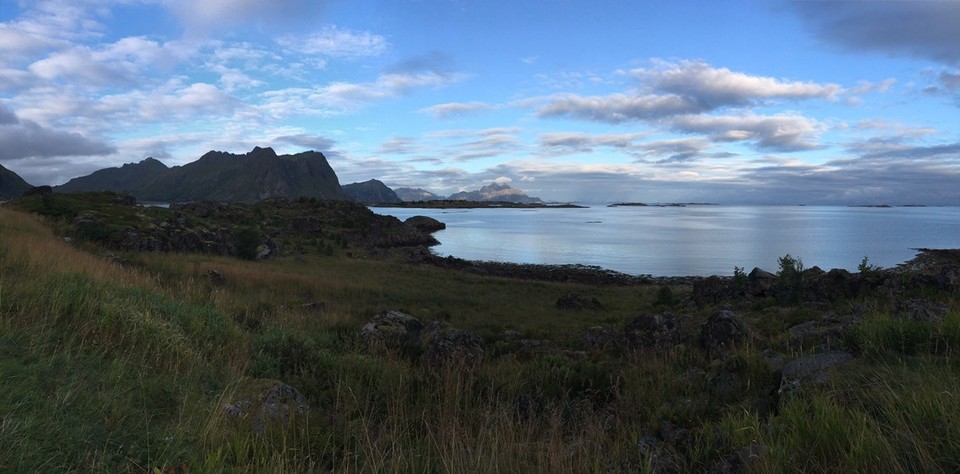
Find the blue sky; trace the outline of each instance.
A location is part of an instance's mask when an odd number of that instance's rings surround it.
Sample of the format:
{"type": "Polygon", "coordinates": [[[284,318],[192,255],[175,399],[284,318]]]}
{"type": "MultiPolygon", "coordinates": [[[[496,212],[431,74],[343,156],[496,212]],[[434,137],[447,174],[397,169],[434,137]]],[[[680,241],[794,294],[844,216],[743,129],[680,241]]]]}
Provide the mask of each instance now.
{"type": "Polygon", "coordinates": [[[0,5],[0,163],[34,184],[59,184],[102,168],[154,157],[171,166],[191,162],[210,149],[244,154],[255,146],[271,146],[283,154],[312,149],[325,153],[343,184],[375,178],[392,187],[421,187],[444,195],[499,180],[547,200],[817,204],[960,204],[960,1],[778,1],[652,2],[555,0],[505,1],[434,0],[351,1],[317,0],[1,0],[0,5]]]}

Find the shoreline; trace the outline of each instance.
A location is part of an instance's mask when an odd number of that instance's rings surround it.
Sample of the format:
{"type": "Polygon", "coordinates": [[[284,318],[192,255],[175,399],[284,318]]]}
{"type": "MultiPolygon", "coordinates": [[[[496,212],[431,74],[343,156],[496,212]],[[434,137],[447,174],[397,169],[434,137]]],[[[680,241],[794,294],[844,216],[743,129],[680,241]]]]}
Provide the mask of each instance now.
{"type": "MultiPolygon", "coordinates": [[[[433,253],[430,249],[421,247],[414,250],[408,257],[409,262],[415,264],[428,264],[441,268],[494,277],[513,278],[523,280],[574,283],[597,285],[626,286],[655,285],[691,285],[708,280],[731,281],[737,276],[719,275],[702,275],[658,276],[650,274],[633,275],[593,265],[575,264],[536,264],[464,259],[453,256],[440,256],[433,253]]],[[[867,267],[873,271],[884,273],[913,272],[935,274],[948,267],[960,267],[960,249],[913,248],[917,252],[914,257],[889,268],[867,267]]],[[[803,270],[803,273],[822,274],[832,272],[843,272],[853,276],[861,273],[837,268],[825,270],[815,266],[803,270]]],[[[773,276],[777,274],[755,266],[750,273],[758,271],[773,276]]]]}

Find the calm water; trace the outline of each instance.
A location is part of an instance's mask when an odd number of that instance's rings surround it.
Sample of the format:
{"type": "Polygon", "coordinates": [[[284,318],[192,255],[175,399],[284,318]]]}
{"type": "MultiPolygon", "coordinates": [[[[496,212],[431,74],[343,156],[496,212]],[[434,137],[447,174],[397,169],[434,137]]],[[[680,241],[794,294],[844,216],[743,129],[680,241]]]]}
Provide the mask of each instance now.
{"type": "Polygon", "coordinates": [[[742,266],[748,271],[754,266],[777,271],[777,258],[788,253],[802,259],[806,267],[855,269],[865,255],[874,264],[890,268],[915,256],[914,248],[960,248],[960,207],[890,208],[739,206],[644,207],[597,207],[582,209],[481,209],[458,210],[374,208],[374,212],[405,218],[415,215],[428,215],[446,223],[448,228],[434,235],[442,244],[433,248],[435,253],[468,259],[526,263],[595,265],[631,274],[649,274],[662,276],[732,274],[734,266],[742,266]]]}

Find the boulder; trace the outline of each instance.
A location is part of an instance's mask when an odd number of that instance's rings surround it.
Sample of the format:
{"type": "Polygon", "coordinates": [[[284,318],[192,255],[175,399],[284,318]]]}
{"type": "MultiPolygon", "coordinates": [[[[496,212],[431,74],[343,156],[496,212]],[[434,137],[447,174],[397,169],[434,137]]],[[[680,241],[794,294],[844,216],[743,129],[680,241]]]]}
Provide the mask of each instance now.
{"type": "Polygon", "coordinates": [[[208,277],[212,284],[216,286],[221,286],[225,284],[226,280],[223,274],[219,271],[215,269],[210,269],[207,274],[208,277]]]}
{"type": "Polygon", "coordinates": [[[244,397],[233,403],[226,403],[223,407],[227,418],[235,420],[245,420],[249,419],[253,432],[258,435],[262,435],[272,426],[281,426],[287,424],[298,415],[305,414],[308,410],[307,400],[298,390],[291,386],[278,381],[260,381],[251,385],[247,391],[257,392],[244,397]]]}
{"type": "Polygon", "coordinates": [[[711,316],[706,323],[702,327],[699,339],[700,345],[710,353],[714,355],[722,355],[736,346],[740,345],[747,336],[747,330],[746,326],[736,314],[728,310],[721,310],[711,316]]]}
{"type": "Polygon", "coordinates": [[[424,327],[422,322],[410,315],[399,311],[384,311],[373,316],[369,322],[365,324],[361,330],[362,335],[368,340],[373,341],[377,341],[396,342],[410,340],[416,338],[424,327]]]}
{"type": "Polygon", "coordinates": [[[586,309],[591,310],[598,310],[603,309],[603,305],[594,297],[586,297],[576,293],[568,293],[558,298],[555,304],[558,309],[563,310],[573,310],[577,311],[586,309]]]}
{"type": "Polygon", "coordinates": [[[476,366],[482,361],[485,344],[483,339],[478,335],[474,333],[462,331],[445,322],[439,321],[433,321],[420,331],[418,342],[423,351],[421,360],[427,366],[438,366],[450,363],[461,363],[468,366],[476,366]]]}
{"type": "Polygon", "coordinates": [[[789,394],[804,384],[822,384],[829,381],[828,369],[850,361],[855,358],[852,354],[841,351],[829,351],[801,357],[789,362],[783,367],[780,387],[778,393],[782,395],[789,394]]]}
{"type": "Polygon", "coordinates": [[[644,314],[637,317],[624,327],[624,335],[629,347],[635,349],[655,348],[660,349],[671,348],[680,343],[681,335],[679,317],[672,313],[663,313],[654,315],[644,314]]]}
{"type": "Polygon", "coordinates": [[[595,326],[583,330],[580,335],[580,340],[583,346],[590,350],[597,350],[601,351],[612,350],[619,348],[624,344],[624,337],[623,333],[611,328],[600,326],[595,326]]]}
{"type": "Polygon", "coordinates": [[[760,297],[770,296],[777,282],[777,276],[771,273],[756,267],[748,274],[747,291],[751,296],[760,297]]]}
{"type": "Polygon", "coordinates": [[[695,303],[699,306],[711,305],[720,303],[732,293],[727,282],[717,276],[711,276],[706,278],[700,279],[693,283],[692,292],[692,297],[695,303]]]}
{"type": "Polygon", "coordinates": [[[945,305],[921,299],[911,299],[904,301],[898,301],[895,309],[890,316],[895,319],[906,319],[923,322],[938,323],[942,321],[944,315],[949,311],[949,307],[945,305]]]}

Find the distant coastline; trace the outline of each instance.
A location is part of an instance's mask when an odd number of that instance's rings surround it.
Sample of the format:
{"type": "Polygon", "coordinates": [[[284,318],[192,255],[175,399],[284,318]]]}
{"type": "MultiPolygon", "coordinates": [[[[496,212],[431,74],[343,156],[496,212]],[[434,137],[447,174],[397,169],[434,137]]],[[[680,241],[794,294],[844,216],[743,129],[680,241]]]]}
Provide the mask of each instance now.
{"type": "Polygon", "coordinates": [[[676,207],[699,206],[712,206],[719,205],[716,203],[698,203],[694,202],[686,203],[654,203],[632,202],[619,202],[610,204],[606,207],[676,207]]]}
{"type": "Polygon", "coordinates": [[[554,204],[542,203],[524,203],[500,201],[473,201],[451,200],[431,200],[427,201],[413,201],[380,203],[370,204],[370,207],[391,208],[412,208],[435,209],[466,209],[489,208],[517,208],[526,209],[530,208],[534,209],[551,208],[587,208],[584,206],[567,203],[554,204]]]}

